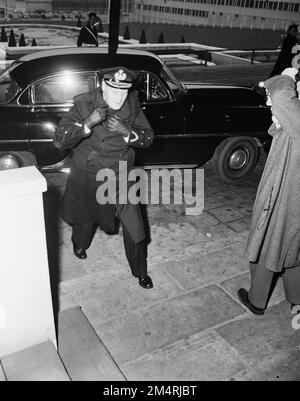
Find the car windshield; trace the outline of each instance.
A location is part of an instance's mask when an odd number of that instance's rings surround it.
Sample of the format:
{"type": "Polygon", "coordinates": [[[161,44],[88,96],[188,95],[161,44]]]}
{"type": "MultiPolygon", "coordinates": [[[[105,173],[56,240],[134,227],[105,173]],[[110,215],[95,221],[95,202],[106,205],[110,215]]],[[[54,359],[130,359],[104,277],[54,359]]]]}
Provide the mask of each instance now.
{"type": "Polygon", "coordinates": [[[5,70],[0,76],[0,104],[5,104],[9,102],[18,92],[19,88],[17,84],[10,76],[10,70],[5,70]]]}

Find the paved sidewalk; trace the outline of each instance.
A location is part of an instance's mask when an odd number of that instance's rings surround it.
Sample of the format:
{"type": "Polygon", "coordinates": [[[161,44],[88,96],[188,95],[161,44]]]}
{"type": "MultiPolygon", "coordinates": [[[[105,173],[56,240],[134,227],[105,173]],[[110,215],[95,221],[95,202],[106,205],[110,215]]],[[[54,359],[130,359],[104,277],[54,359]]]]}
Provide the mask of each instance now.
{"type": "Polygon", "coordinates": [[[186,216],[183,206],[147,206],[147,212],[150,228],[151,242],[149,246],[149,270],[154,282],[154,290],[145,290],[138,286],[136,279],[132,277],[124,254],[121,232],[114,236],[108,236],[98,230],[88,254],[88,261],[79,261],[73,254],[70,240],[71,230],[58,216],[58,206],[65,186],[66,174],[47,174],[49,189],[45,196],[45,208],[50,265],[54,294],[59,310],[80,306],[125,376],[129,380],[300,380],[300,332],[291,327],[292,318],[288,304],[284,299],[282,284],[280,280],[270,302],[270,307],[264,317],[255,317],[238,302],[236,291],[240,286],[249,287],[248,263],[243,256],[254,198],[264,163],[264,155],[259,165],[247,181],[236,186],[226,185],[217,180],[209,163],[205,167],[205,210],[201,216],[186,216]]]}

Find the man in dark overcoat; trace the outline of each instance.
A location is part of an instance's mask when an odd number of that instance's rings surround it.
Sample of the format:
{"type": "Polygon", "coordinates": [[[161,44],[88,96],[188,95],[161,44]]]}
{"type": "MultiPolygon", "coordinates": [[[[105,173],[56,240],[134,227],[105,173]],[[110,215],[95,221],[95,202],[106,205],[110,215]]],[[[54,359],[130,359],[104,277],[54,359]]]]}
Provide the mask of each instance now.
{"type": "MultiPolygon", "coordinates": [[[[152,143],[154,134],[140,106],[136,91],[131,89],[135,77],[133,72],[123,67],[101,71],[101,86],[94,90],[74,98],[74,105],[60,122],[55,135],[55,144],[62,149],[73,149],[72,162],[63,201],[63,219],[72,226],[73,231],[72,238],[74,254],[80,259],[87,259],[86,251],[90,246],[97,224],[104,232],[111,233],[115,231],[116,215],[121,222],[126,256],[133,275],[139,279],[139,284],[144,288],[153,288],[152,280],[147,273],[146,248],[144,225],[139,205],[128,202],[110,202],[105,204],[97,199],[97,192],[104,181],[98,181],[98,173],[109,170],[114,173],[119,183],[119,162],[126,165],[127,173],[133,168],[135,159],[134,147],[141,148],[149,147],[152,143]]],[[[121,182],[117,190],[119,196],[123,186],[130,186],[128,182],[121,182]]]]}
{"type": "Polygon", "coordinates": [[[79,34],[77,42],[77,46],[80,47],[84,44],[89,45],[93,45],[97,47],[98,47],[98,30],[97,25],[99,21],[95,12],[90,12],[88,18],[89,16],[87,24],[82,27],[79,34]]]}
{"type": "Polygon", "coordinates": [[[289,26],[286,36],[283,41],[280,53],[271,73],[270,74],[269,78],[281,74],[284,69],[291,67],[291,63],[293,58],[295,54],[293,54],[292,50],[298,42],[297,34],[298,32],[298,25],[293,24],[289,26]]]}

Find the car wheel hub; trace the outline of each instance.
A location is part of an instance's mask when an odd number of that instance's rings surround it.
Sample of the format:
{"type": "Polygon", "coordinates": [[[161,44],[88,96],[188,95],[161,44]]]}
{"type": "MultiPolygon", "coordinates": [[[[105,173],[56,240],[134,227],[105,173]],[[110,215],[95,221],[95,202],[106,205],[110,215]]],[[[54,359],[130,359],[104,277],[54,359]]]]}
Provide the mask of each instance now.
{"type": "Polygon", "coordinates": [[[229,162],[229,167],[233,170],[238,170],[244,167],[247,163],[249,157],[248,152],[244,149],[240,148],[240,149],[235,150],[230,157],[229,162]]]}
{"type": "Polygon", "coordinates": [[[14,156],[10,155],[6,155],[4,156],[0,156],[0,171],[3,170],[14,169],[20,167],[20,166],[18,162],[14,156]]]}

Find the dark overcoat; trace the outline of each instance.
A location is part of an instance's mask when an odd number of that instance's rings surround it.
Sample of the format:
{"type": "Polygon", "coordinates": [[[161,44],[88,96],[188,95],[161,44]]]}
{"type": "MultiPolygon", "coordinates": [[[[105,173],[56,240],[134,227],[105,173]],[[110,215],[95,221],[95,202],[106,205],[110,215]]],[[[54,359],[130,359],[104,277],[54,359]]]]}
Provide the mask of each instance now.
{"type": "Polygon", "coordinates": [[[265,81],[265,87],[269,90],[272,102],[272,112],[278,121],[280,126],[272,125],[269,132],[273,137],[272,144],[258,190],[254,207],[246,254],[249,261],[256,262],[262,256],[266,268],[274,272],[280,272],[284,267],[288,268],[300,265],[300,101],[297,96],[295,83],[291,77],[280,75],[265,81]]]}
{"type": "Polygon", "coordinates": [[[272,76],[280,75],[285,68],[291,67],[291,62],[294,56],[296,55],[292,53],[293,46],[294,47],[297,43],[297,38],[292,35],[288,34],[287,34],[283,41],[282,48],[277,60],[269,77],[274,77],[272,76]]]}
{"type": "Polygon", "coordinates": [[[84,44],[95,45],[93,46],[98,46],[98,31],[96,27],[94,26],[93,28],[90,24],[86,24],[88,25],[83,26],[80,31],[77,42],[77,46],[80,47],[84,44]]]}
{"type": "Polygon", "coordinates": [[[70,225],[96,222],[104,232],[111,232],[115,231],[115,217],[116,213],[129,232],[135,244],[144,239],[144,226],[139,206],[128,203],[124,205],[110,203],[103,205],[99,204],[96,198],[96,193],[103,181],[96,181],[97,174],[100,170],[109,169],[115,173],[118,183],[119,161],[127,162],[127,173],[133,168],[135,159],[134,147],[146,148],[152,144],[154,134],[141,108],[135,91],[131,91],[121,109],[117,111],[109,109],[108,116],[117,115],[125,121],[134,133],[130,136],[128,144],[120,133],[110,132],[107,128],[107,121],[97,125],[92,130],[92,134],[87,137],[83,126],[84,120],[91,114],[96,107],[106,104],[103,99],[101,89],[99,88],[93,91],[77,96],[74,100],[74,105],[59,123],[55,136],[55,144],[62,149],[73,149],[71,168],[63,200],[62,218],[70,225]]]}

